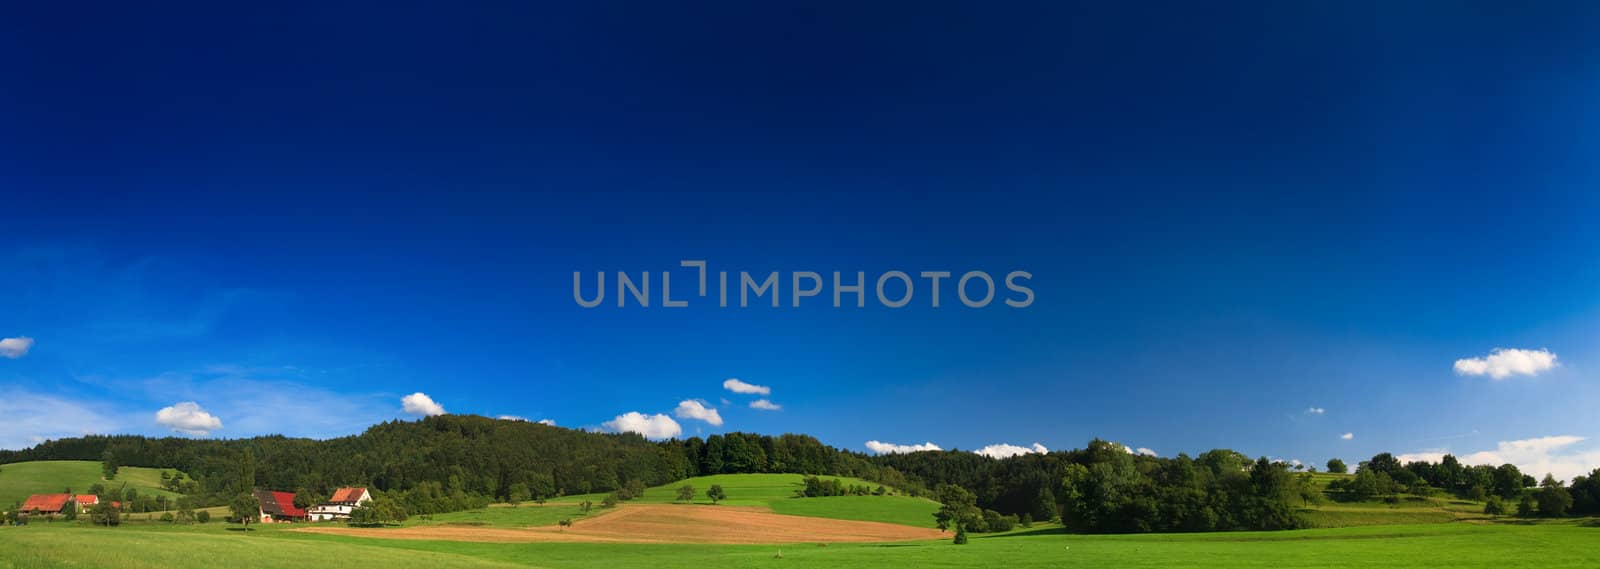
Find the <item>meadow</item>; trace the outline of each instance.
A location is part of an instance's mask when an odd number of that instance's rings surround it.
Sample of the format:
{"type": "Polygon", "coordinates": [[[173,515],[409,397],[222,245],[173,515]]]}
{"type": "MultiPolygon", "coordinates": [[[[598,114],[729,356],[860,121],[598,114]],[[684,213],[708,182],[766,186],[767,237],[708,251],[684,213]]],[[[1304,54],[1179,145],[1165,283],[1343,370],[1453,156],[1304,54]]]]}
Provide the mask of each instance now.
{"type": "MultiPolygon", "coordinates": [[[[101,463],[94,461],[37,461],[0,465],[0,509],[19,502],[33,494],[61,493],[69,488],[75,492],[86,492],[92,484],[101,483],[110,488],[120,488],[124,483],[130,488],[137,489],[140,494],[163,495],[174,498],[180,495],[161,488],[163,469],[132,467],[120,467],[116,478],[108,482],[102,479],[101,463]]],[[[169,475],[177,471],[166,469],[169,475]]]]}
{"type": "MultiPolygon", "coordinates": [[[[307,524],[254,526],[249,532],[224,523],[185,525],[132,521],[112,529],[59,521],[0,528],[0,569],[78,567],[114,569],[207,566],[270,568],[303,566],[307,559],[336,559],[340,567],[510,568],[609,568],[634,563],[661,569],[720,567],[966,567],[1055,568],[1063,565],[1089,567],[1494,567],[1584,568],[1600,566],[1600,520],[1531,522],[1482,516],[1480,504],[1436,497],[1413,497],[1395,504],[1377,502],[1327,503],[1301,512],[1321,524],[1351,526],[1290,531],[1120,535],[1073,535],[1050,523],[999,534],[972,534],[969,545],[955,546],[947,539],[884,543],[796,543],[781,545],[658,543],[477,542],[392,539],[295,531],[307,524]]],[[[792,497],[804,477],[797,475],[723,475],[693,479],[648,489],[644,496],[617,509],[598,508],[599,495],[567,496],[542,504],[496,505],[483,509],[411,519],[404,526],[489,526],[503,529],[550,525],[563,518],[584,520],[578,504],[586,499],[597,503],[589,517],[606,516],[637,504],[694,510],[766,508],[780,514],[929,526],[936,506],[927,500],[902,496],[792,497]],[[686,483],[697,487],[696,504],[676,504],[676,488],[686,483]],[[712,506],[703,494],[711,484],[722,484],[730,498],[712,506]]],[[[324,523],[317,527],[340,527],[344,524],[324,523]]]]}

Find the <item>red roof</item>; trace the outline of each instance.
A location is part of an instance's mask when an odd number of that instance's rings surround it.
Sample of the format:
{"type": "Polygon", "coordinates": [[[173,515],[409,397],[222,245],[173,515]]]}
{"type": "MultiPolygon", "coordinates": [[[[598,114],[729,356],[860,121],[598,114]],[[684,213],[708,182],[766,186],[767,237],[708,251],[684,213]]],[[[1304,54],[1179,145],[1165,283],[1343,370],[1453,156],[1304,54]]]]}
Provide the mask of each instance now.
{"type": "Polygon", "coordinates": [[[291,492],[267,491],[257,491],[257,497],[262,503],[262,511],[275,516],[292,517],[307,517],[305,509],[295,507],[293,503],[295,494],[291,492]]]}
{"type": "Polygon", "coordinates": [[[60,512],[71,498],[70,494],[61,493],[63,494],[40,494],[31,496],[20,506],[20,511],[60,512]]]}
{"type": "Polygon", "coordinates": [[[77,503],[83,505],[90,505],[99,504],[98,496],[90,494],[91,495],[77,495],[75,498],[77,503]]]}
{"type": "Polygon", "coordinates": [[[366,488],[339,488],[333,495],[329,502],[356,502],[366,492],[366,488]]]}

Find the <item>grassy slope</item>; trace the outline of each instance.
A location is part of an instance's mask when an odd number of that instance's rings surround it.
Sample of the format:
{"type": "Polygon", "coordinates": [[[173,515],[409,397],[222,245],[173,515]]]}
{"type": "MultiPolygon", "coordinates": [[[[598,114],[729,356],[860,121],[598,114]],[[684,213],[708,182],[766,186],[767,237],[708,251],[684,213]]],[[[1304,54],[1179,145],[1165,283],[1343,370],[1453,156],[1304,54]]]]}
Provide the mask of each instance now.
{"type": "Polygon", "coordinates": [[[209,565],[241,569],[303,566],[310,559],[330,559],[349,567],[493,567],[608,568],[638,564],[656,569],[720,567],[960,567],[1055,568],[1067,565],[1098,567],[1250,567],[1273,568],[1403,566],[1410,567],[1559,568],[1600,566],[1600,548],[1593,547],[1600,530],[1592,521],[1588,526],[1572,523],[1520,524],[1442,524],[1263,532],[1106,536],[1067,535],[1045,531],[974,537],[969,545],[958,547],[942,541],[895,544],[834,544],[827,547],[787,546],[778,560],[776,546],[668,545],[547,543],[517,544],[430,542],[368,539],[293,533],[274,526],[245,534],[215,524],[184,527],[138,524],[109,529],[57,524],[0,529],[0,569],[70,566],[111,569],[209,565]]]}
{"type": "Polygon", "coordinates": [[[116,488],[125,483],[131,488],[136,488],[141,494],[164,495],[175,498],[180,495],[160,489],[162,469],[131,467],[121,467],[115,480],[107,482],[101,480],[101,463],[92,461],[38,461],[0,465],[0,508],[6,508],[32,494],[49,493],[59,493],[69,487],[75,492],[86,492],[91,485],[104,482],[108,487],[116,488]]]}
{"type": "MultiPolygon", "coordinates": [[[[741,474],[699,477],[647,489],[644,496],[632,502],[655,504],[676,503],[677,489],[687,483],[697,490],[692,504],[711,505],[704,492],[713,484],[721,485],[729,497],[719,503],[725,505],[767,507],[778,513],[837,519],[878,521],[931,528],[937,504],[928,500],[903,496],[863,496],[816,498],[794,498],[794,491],[803,487],[804,474],[741,474]]],[[[596,504],[591,516],[604,513],[598,506],[605,494],[590,494],[564,497],[549,501],[543,506],[524,504],[515,508],[497,504],[486,509],[432,516],[432,523],[467,523],[503,526],[550,525],[563,518],[580,519],[583,515],[575,505],[586,499],[596,504]]],[[[836,479],[847,485],[863,485],[874,489],[877,485],[860,479],[845,477],[822,477],[836,479]]]]}

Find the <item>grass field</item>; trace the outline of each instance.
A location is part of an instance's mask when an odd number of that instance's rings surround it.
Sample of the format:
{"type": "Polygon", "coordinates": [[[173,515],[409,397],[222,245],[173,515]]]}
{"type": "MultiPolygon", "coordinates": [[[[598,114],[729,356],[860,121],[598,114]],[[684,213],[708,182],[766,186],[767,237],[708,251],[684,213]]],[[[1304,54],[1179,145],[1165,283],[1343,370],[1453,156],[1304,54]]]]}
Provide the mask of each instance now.
{"type": "Polygon", "coordinates": [[[249,532],[231,531],[221,524],[182,527],[136,524],[111,529],[59,524],[0,529],[0,569],[83,567],[115,569],[204,566],[267,568],[303,566],[307,559],[335,559],[341,567],[424,567],[444,569],[490,567],[604,568],[640,564],[656,569],[720,567],[975,567],[1054,568],[1062,566],[1103,567],[1370,567],[1374,566],[1580,568],[1600,567],[1600,527],[1578,523],[1520,524],[1457,523],[1266,532],[1108,536],[1065,535],[1053,529],[974,537],[969,545],[957,547],[943,541],[879,544],[804,545],[779,547],[743,545],[660,545],[561,543],[471,543],[436,541],[402,541],[305,534],[271,526],[249,532]]]}
{"type": "Polygon", "coordinates": [[[140,494],[161,495],[177,498],[178,494],[161,489],[161,469],[132,467],[121,467],[114,481],[103,481],[101,477],[101,463],[93,461],[39,461],[0,465],[0,508],[7,507],[33,494],[60,493],[69,487],[75,492],[86,492],[94,483],[103,483],[112,488],[118,488],[125,483],[128,487],[137,489],[140,494]]]}
{"type": "MultiPolygon", "coordinates": [[[[643,563],[654,569],[721,567],[963,567],[1054,568],[1064,566],[1101,567],[1371,567],[1600,568],[1600,520],[1569,520],[1537,523],[1482,516],[1480,503],[1437,497],[1410,497],[1392,505],[1380,502],[1329,503],[1302,512],[1315,523],[1345,527],[1276,532],[1120,535],[1070,535],[1052,524],[1000,534],[973,534],[968,546],[953,546],[948,539],[889,543],[806,543],[779,546],[665,543],[480,542],[388,539],[346,534],[317,534],[293,531],[297,526],[267,525],[247,532],[223,523],[186,526],[135,521],[113,529],[64,522],[0,528],[0,569],[75,567],[115,569],[214,565],[248,569],[303,566],[307,559],[335,559],[340,567],[494,568],[498,567],[603,568],[643,563]]],[[[931,523],[932,502],[900,496],[792,498],[803,477],[795,475],[740,475],[694,478],[699,504],[655,508],[718,511],[724,507],[766,507],[779,514],[886,522],[925,527],[931,523]],[[702,492],[711,484],[722,484],[731,498],[719,506],[707,505],[702,492]]],[[[565,497],[542,505],[498,506],[410,520],[406,526],[449,525],[463,528],[546,526],[562,518],[583,519],[577,503],[600,495],[565,497]]],[[[649,489],[637,504],[672,504],[679,483],[649,489]]],[[[595,509],[590,517],[622,511],[595,509]]]]}

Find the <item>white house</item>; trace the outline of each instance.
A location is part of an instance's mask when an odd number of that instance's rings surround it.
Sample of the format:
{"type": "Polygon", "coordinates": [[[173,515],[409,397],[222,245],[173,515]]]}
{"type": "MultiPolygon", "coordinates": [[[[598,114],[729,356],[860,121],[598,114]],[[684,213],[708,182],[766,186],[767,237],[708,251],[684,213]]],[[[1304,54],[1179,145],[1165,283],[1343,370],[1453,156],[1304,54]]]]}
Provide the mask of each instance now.
{"type": "Polygon", "coordinates": [[[354,509],[362,504],[371,500],[371,495],[367,488],[339,488],[328,501],[311,507],[308,511],[309,516],[312,521],[322,521],[340,519],[349,519],[354,509]]]}

